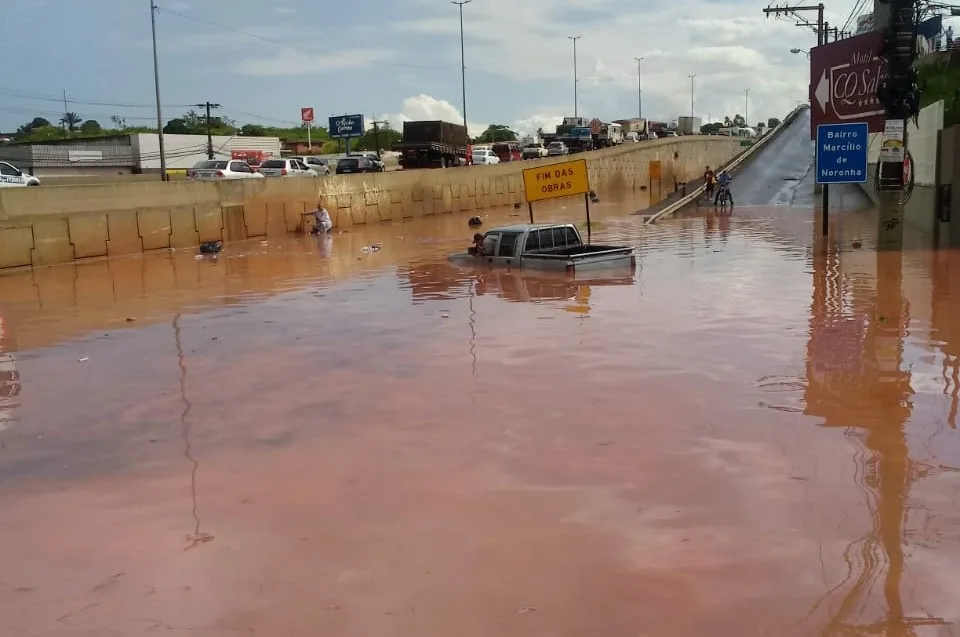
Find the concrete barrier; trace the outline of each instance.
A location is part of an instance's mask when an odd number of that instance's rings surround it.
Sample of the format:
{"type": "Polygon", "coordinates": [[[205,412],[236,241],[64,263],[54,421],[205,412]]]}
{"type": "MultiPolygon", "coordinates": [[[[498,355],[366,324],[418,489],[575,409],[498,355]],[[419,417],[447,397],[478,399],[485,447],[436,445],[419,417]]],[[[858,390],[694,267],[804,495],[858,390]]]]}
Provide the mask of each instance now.
{"type": "MultiPolygon", "coordinates": [[[[343,175],[312,179],[273,179],[214,182],[144,182],[0,189],[0,270],[69,262],[74,260],[122,255],[160,249],[187,248],[205,241],[231,241],[294,232],[302,222],[303,213],[314,208],[320,196],[338,227],[474,211],[523,202],[522,169],[556,163],[557,157],[539,160],[451,169],[399,171],[360,175],[343,175]]],[[[577,156],[587,159],[591,185],[598,192],[608,189],[649,190],[652,205],[675,191],[677,184],[694,179],[704,165],[722,165],[740,152],[739,140],[715,136],[689,136],[622,145],[577,156]]]]}
{"type": "MultiPolygon", "coordinates": [[[[754,144],[725,164],[721,164],[718,170],[723,171],[733,171],[763,148],[769,142],[776,137],[792,123],[800,113],[806,112],[808,105],[801,105],[786,116],[780,124],[754,144]]],[[[692,192],[647,218],[644,224],[651,224],[675,214],[686,207],[704,194],[707,184],[701,184],[692,192]]]]}

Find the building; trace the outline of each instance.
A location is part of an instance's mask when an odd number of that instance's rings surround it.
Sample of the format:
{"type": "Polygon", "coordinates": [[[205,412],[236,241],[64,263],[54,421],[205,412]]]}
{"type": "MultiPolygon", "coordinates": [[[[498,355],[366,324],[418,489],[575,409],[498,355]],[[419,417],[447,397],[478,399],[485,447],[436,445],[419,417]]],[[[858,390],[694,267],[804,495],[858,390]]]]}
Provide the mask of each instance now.
{"type": "MultiPolygon", "coordinates": [[[[208,138],[203,135],[180,135],[164,134],[166,164],[168,169],[177,170],[187,169],[208,158],[208,138]]],[[[265,157],[281,157],[281,143],[279,137],[253,137],[237,135],[235,136],[212,136],[213,157],[220,159],[230,159],[237,153],[244,151],[259,151],[265,157]]],[[[158,171],[160,167],[159,138],[158,134],[137,134],[128,136],[131,140],[130,144],[136,157],[138,172],[158,171]]]]}
{"type": "MultiPolygon", "coordinates": [[[[0,149],[0,160],[7,161],[39,177],[97,177],[158,172],[160,168],[159,135],[149,133],[91,137],[79,137],[26,144],[4,144],[0,149]]],[[[168,170],[184,170],[208,158],[208,138],[204,135],[182,135],[164,134],[165,156],[168,170]]],[[[237,136],[212,136],[212,145],[215,158],[228,159],[245,151],[254,151],[262,157],[281,156],[281,143],[278,137],[249,137],[237,136]]]]}

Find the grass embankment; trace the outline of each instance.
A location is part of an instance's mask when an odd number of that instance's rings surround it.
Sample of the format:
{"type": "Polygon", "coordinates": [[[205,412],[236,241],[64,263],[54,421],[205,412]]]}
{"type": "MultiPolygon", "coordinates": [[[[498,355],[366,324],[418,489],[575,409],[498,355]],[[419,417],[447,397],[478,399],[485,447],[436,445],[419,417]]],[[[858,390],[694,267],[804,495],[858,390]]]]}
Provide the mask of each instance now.
{"type": "Polygon", "coordinates": [[[944,52],[927,55],[918,66],[918,83],[921,94],[921,107],[925,107],[940,100],[944,100],[944,126],[947,127],[960,122],[958,110],[960,106],[960,52],[944,52]]]}

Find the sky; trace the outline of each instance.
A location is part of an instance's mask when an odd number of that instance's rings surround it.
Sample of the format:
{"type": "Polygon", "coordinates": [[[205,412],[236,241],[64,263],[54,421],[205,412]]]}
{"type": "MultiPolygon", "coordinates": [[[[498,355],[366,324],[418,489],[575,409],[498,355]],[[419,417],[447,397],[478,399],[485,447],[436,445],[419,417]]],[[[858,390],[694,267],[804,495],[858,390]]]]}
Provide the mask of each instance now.
{"type": "MultiPolygon", "coordinates": [[[[694,114],[709,120],[745,113],[751,124],[784,115],[807,97],[808,65],[805,55],[789,53],[791,48],[808,49],[816,44],[816,34],[787,20],[763,16],[763,0],[472,0],[463,7],[468,123],[474,136],[491,124],[504,124],[524,135],[542,127],[548,131],[574,111],[574,68],[572,36],[582,36],[577,42],[577,115],[608,121],[637,116],[640,88],[644,117],[667,122],[691,113],[691,73],[694,114]]],[[[406,119],[439,119],[462,123],[459,7],[446,0],[158,0],[157,27],[161,98],[164,120],[179,116],[194,104],[210,101],[223,106],[216,112],[242,123],[297,126],[301,107],[313,107],[320,126],[332,115],[362,113],[369,122],[376,118],[397,127],[406,119]]],[[[56,121],[66,109],[108,126],[112,115],[124,117],[128,125],[156,123],[149,0],[19,0],[3,2],[0,54],[7,62],[0,77],[0,131],[11,132],[37,115],[56,121]]],[[[827,6],[827,21],[843,25],[858,0],[840,0],[827,6]]]]}

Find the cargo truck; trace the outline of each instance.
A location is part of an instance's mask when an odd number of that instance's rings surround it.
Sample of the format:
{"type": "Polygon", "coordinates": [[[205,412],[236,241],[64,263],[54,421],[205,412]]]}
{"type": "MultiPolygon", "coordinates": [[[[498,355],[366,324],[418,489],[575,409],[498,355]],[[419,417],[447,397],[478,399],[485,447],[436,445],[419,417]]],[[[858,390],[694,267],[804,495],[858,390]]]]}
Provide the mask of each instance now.
{"type": "Polygon", "coordinates": [[[677,126],[679,135],[691,135],[700,134],[700,130],[702,125],[702,118],[698,117],[684,116],[678,117],[678,124],[677,126]]]}
{"type": "Polygon", "coordinates": [[[400,166],[405,169],[424,168],[442,168],[467,165],[468,143],[467,130],[464,126],[441,121],[404,121],[401,142],[393,144],[392,150],[398,153],[400,166]]]}

